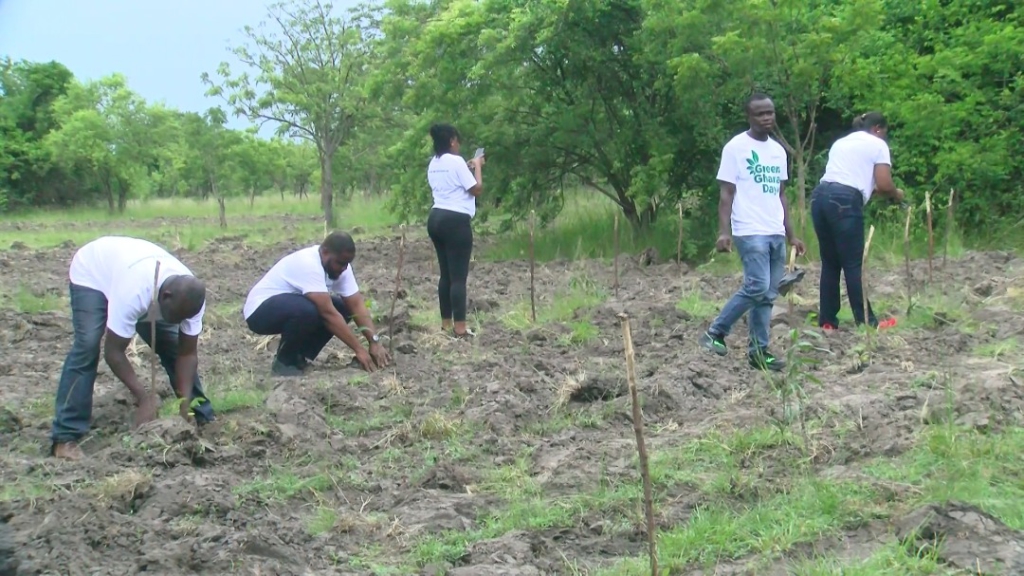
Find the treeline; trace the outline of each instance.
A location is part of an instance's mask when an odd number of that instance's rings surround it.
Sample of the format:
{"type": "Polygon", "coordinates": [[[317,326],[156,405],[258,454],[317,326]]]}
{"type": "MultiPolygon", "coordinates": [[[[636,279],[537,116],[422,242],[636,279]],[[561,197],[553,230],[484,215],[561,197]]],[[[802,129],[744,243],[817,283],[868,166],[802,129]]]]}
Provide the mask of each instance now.
{"type": "Polygon", "coordinates": [[[480,216],[505,212],[515,221],[534,209],[542,220],[558,214],[567,189],[586,189],[615,203],[638,230],[683,207],[698,222],[713,222],[716,168],[721,145],[746,125],[740,103],[753,89],[768,92],[777,104],[779,136],[790,153],[793,203],[799,210],[822,171],[828,147],[860,113],[876,109],[888,115],[896,181],[919,204],[928,189],[940,206],[955,188],[959,223],[969,231],[1019,221],[1024,213],[1024,4],[991,0],[393,0],[343,13],[318,0],[298,0],[271,6],[266,27],[247,29],[248,42],[233,51],[246,70],[223,65],[202,77],[223,105],[203,115],[173,111],[143,102],[116,77],[81,86],[58,64],[6,63],[0,103],[0,193],[9,208],[104,200],[114,209],[134,196],[257,194],[271,189],[294,194],[312,182],[331,221],[334,195],[356,189],[390,192],[391,208],[408,218],[420,218],[430,206],[424,171],[430,149],[428,126],[442,120],[459,127],[466,147],[486,146],[488,158],[480,216]],[[280,138],[269,141],[223,128],[225,112],[276,125],[280,138]]]}

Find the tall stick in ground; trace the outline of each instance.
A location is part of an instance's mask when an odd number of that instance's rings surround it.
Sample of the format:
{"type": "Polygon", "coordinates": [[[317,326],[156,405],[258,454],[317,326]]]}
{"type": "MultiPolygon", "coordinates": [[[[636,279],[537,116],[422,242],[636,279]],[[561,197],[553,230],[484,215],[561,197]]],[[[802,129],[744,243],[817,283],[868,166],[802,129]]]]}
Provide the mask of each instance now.
{"type": "Polygon", "coordinates": [[[530,240],[529,245],[530,271],[530,291],[531,313],[532,322],[536,324],[535,289],[535,211],[531,210],[530,216],[529,233],[530,240]]]}
{"type": "Polygon", "coordinates": [[[944,247],[942,268],[945,270],[946,266],[950,238],[952,233],[954,221],[953,216],[953,206],[955,191],[951,188],[947,207],[946,222],[946,226],[944,238],[944,247]]]}
{"type": "Polygon", "coordinates": [[[160,260],[157,260],[157,268],[153,272],[153,300],[150,304],[150,347],[153,351],[153,355],[150,359],[150,394],[157,394],[157,306],[159,305],[157,296],[160,296],[160,260]]]}
{"type": "Polygon", "coordinates": [[[613,242],[613,256],[614,278],[614,282],[613,287],[615,296],[617,299],[619,292],[619,274],[618,265],[619,243],[619,216],[617,212],[614,217],[613,242]]]}
{"type": "Polygon", "coordinates": [[[622,325],[627,374],[627,382],[631,398],[632,410],[632,417],[636,439],[641,474],[644,493],[644,505],[647,524],[647,533],[652,576],[656,576],[658,572],[656,537],[656,529],[653,504],[653,491],[650,476],[647,451],[645,446],[642,415],[638,395],[635,371],[635,354],[632,341],[630,323],[628,314],[624,312],[617,315],[622,325]]]}
{"type": "Polygon", "coordinates": [[[871,224],[867,237],[863,254],[862,273],[862,286],[863,308],[864,320],[866,328],[870,330],[869,315],[868,278],[868,258],[870,247],[875,229],[871,224]]]}
{"type": "Polygon", "coordinates": [[[930,192],[926,191],[925,199],[926,211],[927,232],[928,236],[928,274],[929,284],[931,284],[933,280],[933,268],[934,244],[932,210],[930,192]]]}
{"type": "Polygon", "coordinates": [[[401,234],[396,275],[395,287],[390,307],[388,322],[388,343],[389,353],[393,355],[394,335],[394,317],[396,304],[402,284],[402,267],[404,260],[404,252],[406,236],[405,228],[405,224],[401,224],[401,234]]]}
{"type": "MultiPolygon", "coordinates": [[[[788,315],[790,319],[790,326],[796,326],[795,309],[795,292],[791,287],[789,294],[787,295],[788,307],[788,315]]],[[[796,247],[792,246],[790,250],[787,272],[791,273],[795,270],[796,247]]]]}
{"type": "Polygon", "coordinates": [[[681,268],[681,259],[683,236],[683,211],[682,202],[678,202],[678,225],[677,248],[676,260],[677,266],[681,268]]]}
{"type": "Polygon", "coordinates": [[[904,243],[905,267],[907,298],[907,316],[911,315],[912,305],[913,280],[912,278],[910,249],[910,236],[909,232],[913,208],[908,206],[905,226],[904,243]]]}

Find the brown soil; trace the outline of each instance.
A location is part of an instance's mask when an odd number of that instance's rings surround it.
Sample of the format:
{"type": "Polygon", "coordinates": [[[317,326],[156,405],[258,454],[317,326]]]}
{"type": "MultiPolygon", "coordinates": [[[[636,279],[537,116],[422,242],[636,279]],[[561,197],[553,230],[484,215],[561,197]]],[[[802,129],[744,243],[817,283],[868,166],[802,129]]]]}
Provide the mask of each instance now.
{"type": "MultiPolygon", "coordinates": [[[[394,367],[364,377],[340,342],[332,342],[307,377],[279,380],[268,375],[274,341],[264,348],[245,328],[240,311],[246,291],[268,266],[298,245],[254,249],[236,242],[217,242],[180,258],[208,283],[211,307],[201,345],[201,372],[214,401],[232,386],[258,391],[258,405],[225,412],[200,434],[171,415],[130,433],[128,396],[101,361],[94,401],[94,428],[83,445],[87,461],[67,464],[47,457],[52,402],[61,366],[72,337],[66,302],[66,271],[74,249],[0,251],[0,292],[11,293],[19,284],[61,299],[61,310],[31,314],[0,310],[0,474],[22,574],[373,574],[370,561],[400,563],[420,536],[476,528],[507,502],[488,484],[488,472],[526,456],[526,471],[547,498],[596,490],[601,482],[635,482],[633,433],[625,384],[619,311],[630,313],[651,452],[682,444],[705,432],[763,425],[774,406],[762,375],[748,368],[742,353],[747,332],[742,321],[730,339],[732,353],[723,360],[701,352],[694,343],[707,322],[675,307],[688,290],[722,301],[737,287],[739,277],[680,272],[673,264],[639,265],[634,258],[622,258],[620,295],[591,309],[596,336],[580,344],[570,341],[576,320],[513,331],[500,320],[529,295],[528,262],[474,263],[470,278],[471,307],[483,321],[474,342],[451,342],[413,320],[434,317],[435,255],[427,242],[410,241],[402,286],[410,294],[396,305],[394,367]],[[309,527],[320,506],[334,510],[333,528],[320,535],[309,527]],[[554,415],[569,411],[590,418],[558,424],[554,415]],[[41,490],[22,490],[27,478],[35,479],[41,490]]],[[[956,396],[956,420],[978,426],[1023,425],[1024,392],[1012,382],[1004,365],[972,357],[973,347],[1024,334],[1024,317],[1010,310],[1004,298],[1024,263],[1005,254],[971,254],[936,272],[935,283],[962,295],[985,328],[970,335],[938,318],[934,326],[879,335],[879,349],[867,361],[858,348],[863,338],[846,330],[821,341],[816,372],[824,384],[812,390],[808,412],[859,423],[815,463],[832,471],[873,456],[898,454],[909,447],[928,404],[944,393],[911,384],[927,373],[948,374],[956,396]]],[[[644,553],[641,517],[627,511],[636,528],[626,531],[596,513],[575,527],[512,532],[472,543],[450,566],[425,566],[422,573],[531,575],[568,573],[565,561],[595,567],[617,557],[644,553]]],[[[596,261],[537,265],[538,309],[572,290],[600,288],[611,294],[611,265],[596,261]]],[[[361,241],[354,271],[378,314],[387,315],[399,242],[391,238],[361,241]]],[[[701,496],[695,491],[659,496],[659,522],[664,526],[684,522],[701,496]]],[[[880,299],[897,300],[905,284],[899,269],[877,273],[869,289],[880,299]]],[[[775,321],[776,352],[786,349],[786,314],[775,321]]],[[[816,296],[816,271],[811,268],[797,293],[816,296]]],[[[878,533],[871,529],[848,540],[870,542],[878,533]]],[[[148,381],[148,358],[144,351],[137,370],[148,381]]],[[[926,278],[924,263],[915,263],[915,277],[926,278]]],[[[157,387],[167,393],[166,377],[159,373],[157,387]]],[[[798,317],[817,306],[799,303],[798,317]]]]}

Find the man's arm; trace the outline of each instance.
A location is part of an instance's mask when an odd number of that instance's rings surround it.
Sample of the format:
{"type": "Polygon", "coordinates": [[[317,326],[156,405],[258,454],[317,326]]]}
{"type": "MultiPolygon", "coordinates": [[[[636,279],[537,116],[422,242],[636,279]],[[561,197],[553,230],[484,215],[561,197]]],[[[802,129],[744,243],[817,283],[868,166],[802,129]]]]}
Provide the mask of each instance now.
{"type": "Polygon", "coordinates": [[[188,401],[191,397],[194,379],[197,371],[198,363],[198,335],[194,336],[179,332],[177,356],[175,367],[175,372],[177,380],[174,384],[177,395],[183,400],[188,401]]]}
{"type": "Polygon", "coordinates": [[[123,382],[137,400],[145,399],[146,394],[126,354],[126,350],[132,338],[123,338],[107,328],[104,346],[104,360],[117,378],[123,382]]]}
{"type": "Polygon", "coordinates": [[[736,188],[735,184],[721,180],[719,180],[720,188],[720,199],[718,208],[719,224],[719,236],[731,236],[731,214],[733,202],[736,192],[736,188]]]}
{"type": "Polygon", "coordinates": [[[356,324],[360,327],[361,331],[366,338],[368,346],[372,344],[375,333],[375,328],[373,323],[371,314],[365,304],[365,300],[360,291],[349,296],[341,298],[352,313],[356,324]]]}
{"type": "Polygon", "coordinates": [[[348,326],[344,318],[334,306],[331,296],[328,292],[311,292],[304,295],[308,298],[315,304],[320,315],[323,319],[326,327],[333,335],[343,342],[351,349],[357,353],[365,351],[359,343],[355,335],[348,326]]]}

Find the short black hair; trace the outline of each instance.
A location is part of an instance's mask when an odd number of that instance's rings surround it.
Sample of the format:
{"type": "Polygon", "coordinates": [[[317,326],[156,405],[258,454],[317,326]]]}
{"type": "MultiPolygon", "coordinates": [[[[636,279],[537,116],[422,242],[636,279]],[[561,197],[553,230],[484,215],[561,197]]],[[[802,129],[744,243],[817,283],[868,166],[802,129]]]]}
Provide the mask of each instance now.
{"type": "Polygon", "coordinates": [[[460,134],[456,128],[449,124],[435,124],[430,127],[430,134],[433,141],[433,148],[435,156],[438,157],[450,151],[451,147],[451,140],[454,138],[460,138],[460,134]]]}
{"type": "Polygon", "coordinates": [[[323,241],[321,247],[327,252],[333,255],[355,255],[356,249],[354,241],[350,234],[342,231],[336,231],[328,235],[323,241]]]}
{"type": "Polygon", "coordinates": [[[750,109],[750,105],[754,102],[764,100],[770,100],[771,98],[766,93],[760,92],[753,92],[745,99],[744,104],[744,111],[749,113],[750,109]]]}
{"type": "Polygon", "coordinates": [[[188,275],[179,275],[171,283],[170,287],[174,296],[180,302],[188,309],[198,311],[203,307],[206,297],[206,288],[204,283],[194,276],[188,275]]]}
{"type": "Polygon", "coordinates": [[[884,115],[881,112],[873,111],[859,115],[853,120],[852,127],[855,130],[869,130],[877,127],[884,128],[888,128],[888,122],[884,115]]]}

